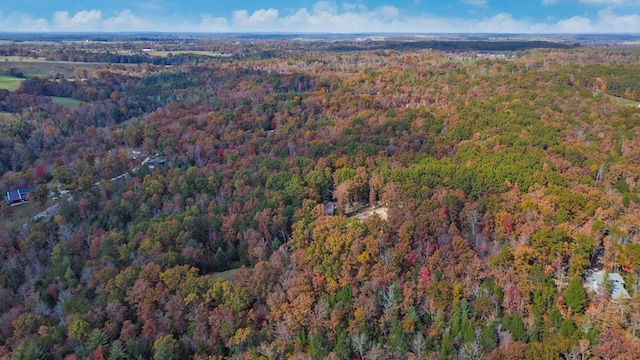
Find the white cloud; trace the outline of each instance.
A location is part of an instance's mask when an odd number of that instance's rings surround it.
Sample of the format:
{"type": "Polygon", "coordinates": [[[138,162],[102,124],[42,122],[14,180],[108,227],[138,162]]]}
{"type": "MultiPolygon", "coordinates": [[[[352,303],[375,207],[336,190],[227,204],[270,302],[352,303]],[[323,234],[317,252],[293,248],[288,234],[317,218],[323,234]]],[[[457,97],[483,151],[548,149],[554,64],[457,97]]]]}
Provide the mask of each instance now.
{"type": "Polygon", "coordinates": [[[55,12],[53,16],[53,26],[58,29],[75,31],[82,30],[91,30],[99,27],[102,20],[102,16],[101,11],[95,10],[90,10],[88,11],[84,10],[77,13],[70,18],[69,12],[63,11],[55,12]]]}
{"type": "Polygon", "coordinates": [[[113,31],[118,29],[127,28],[133,30],[139,31],[143,30],[147,27],[147,23],[142,19],[136,16],[129,10],[125,10],[116,16],[102,20],[102,25],[105,29],[109,29],[109,31],[113,31]]]}
{"type": "Polygon", "coordinates": [[[230,30],[227,18],[221,17],[213,17],[209,15],[203,15],[201,21],[199,25],[199,31],[208,32],[226,32],[230,30]]]}
{"type": "Polygon", "coordinates": [[[241,31],[263,31],[266,29],[272,29],[279,19],[279,13],[277,9],[270,8],[268,9],[261,9],[254,12],[250,16],[247,10],[238,10],[233,12],[232,22],[234,30],[241,31]]]}
{"type": "Polygon", "coordinates": [[[17,14],[10,14],[6,16],[0,12],[0,31],[5,31],[9,32],[14,31],[26,31],[41,32],[50,30],[48,20],[41,18],[33,18],[25,15],[17,14]]]}
{"type": "MultiPolygon", "coordinates": [[[[14,14],[6,15],[0,14],[0,31],[171,31],[228,32],[332,32],[336,33],[369,32],[462,33],[466,32],[503,33],[629,33],[640,32],[640,12],[631,11],[625,14],[619,14],[609,8],[600,12],[593,16],[574,16],[561,19],[536,21],[529,18],[515,18],[511,13],[500,13],[484,18],[440,17],[427,14],[409,14],[392,5],[384,5],[370,10],[362,4],[344,3],[338,5],[332,1],[320,1],[309,9],[304,8],[280,10],[275,8],[265,8],[254,11],[237,10],[229,17],[217,17],[202,13],[198,19],[173,17],[157,17],[143,12],[144,16],[130,10],[124,10],[118,13],[106,14],[94,9],[81,11],[73,14],[64,11],[53,13],[50,19],[34,18],[14,14]]],[[[556,0],[540,0],[549,3],[556,0]]],[[[581,0],[585,1],[605,1],[603,0],[581,0]]]]}
{"type": "Polygon", "coordinates": [[[531,22],[529,19],[517,19],[508,13],[499,13],[494,16],[477,21],[473,20],[466,21],[462,24],[466,27],[464,31],[487,33],[546,33],[550,32],[549,26],[547,24],[531,22]]]}
{"type": "Polygon", "coordinates": [[[542,0],[542,4],[545,5],[552,5],[556,3],[558,1],[556,0],[542,0]]]}
{"type": "Polygon", "coordinates": [[[640,14],[616,15],[609,9],[606,9],[599,12],[595,19],[590,19],[583,17],[577,16],[559,21],[556,28],[558,32],[569,33],[636,33],[640,32],[640,14]]]}
{"type": "Polygon", "coordinates": [[[593,32],[593,25],[590,19],[583,17],[579,16],[575,16],[570,18],[561,20],[557,23],[556,28],[560,33],[588,33],[593,32]]]}

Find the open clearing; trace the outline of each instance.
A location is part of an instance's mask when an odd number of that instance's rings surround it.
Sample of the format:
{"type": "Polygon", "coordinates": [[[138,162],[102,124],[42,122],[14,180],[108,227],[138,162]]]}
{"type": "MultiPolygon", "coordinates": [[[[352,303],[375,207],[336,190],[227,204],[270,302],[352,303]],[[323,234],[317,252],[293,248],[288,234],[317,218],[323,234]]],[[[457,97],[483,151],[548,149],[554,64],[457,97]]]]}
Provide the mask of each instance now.
{"type": "Polygon", "coordinates": [[[33,77],[37,76],[46,77],[50,75],[62,74],[67,78],[72,78],[75,69],[79,68],[87,70],[92,70],[104,66],[106,63],[73,62],[59,61],[48,61],[44,58],[36,58],[13,56],[0,56],[0,73],[8,73],[10,68],[22,73],[26,77],[33,77]]]}
{"type": "Polygon", "coordinates": [[[231,281],[235,275],[238,270],[238,267],[234,269],[227,270],[225,271],[212,273],[210,276],[214,279],[216,279],[220,278],[229,281],[231,281]]]}
{"type": "Polygon", "coordinates": [[[375,215],[379,216],[383,220],[387,220],[388,216],[388,208],[383,206],[378,206],[372,207],[365,204],[359,203],[361,204],[355,203],[357,204],[351,204],[346,210],[346,217],[354,217],[360,220],[365,220],[375,215]]]}
{"type": "Polygon", "coordinates": [[[6,89],[4,90],[14,91],[18,88],[20,83],[23,79],[7,75],[0,73],[0,89],[6,89]]]}
{"type": "Polygon", "coordinates": [[[638,107],[640,104],[640,103],[636,101],[630,100],[623,98],[610,95],[607,95],[608,97],[614,101],[619,105],[624,106],[629,106],[638,107]]]}
{"type": "Polygon", "coordinates": [[[64,97],[60,97],[52,96],[51,98],[53,102],[54,103],[65,107],[72,108],[78,108],[82,102],[82,101],[76,99],[64,97]]]}
{"type": "Polygon", "coordinates": [[[17,231],[24,225],[26,221],[42,211],[42,210],[55,203],[52,199],[48,199],[46,203],[43,205],[36,201],[32,201],[28,203],[10,207],[11,215],[8,217],[4,217],[0,216],[0,232],[5,232],[7,233],[17,231]]]}
{"type": "Polygon", "coordinates": [[[376,207],[374,208],[368,208],[365,210],[355,215],[358,219],[363,220],[364,220],[374,215],[374,214],[379,216],[382,220],[387,220],[388,216],[388,209],[385,207],[376,207]]]}

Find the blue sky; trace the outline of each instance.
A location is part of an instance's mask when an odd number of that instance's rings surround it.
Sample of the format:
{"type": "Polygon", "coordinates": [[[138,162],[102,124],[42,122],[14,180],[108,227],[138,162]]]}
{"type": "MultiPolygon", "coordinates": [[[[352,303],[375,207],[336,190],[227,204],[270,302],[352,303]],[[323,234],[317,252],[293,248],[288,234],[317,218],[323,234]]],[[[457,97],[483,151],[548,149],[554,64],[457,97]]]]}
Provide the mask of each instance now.
{"type": "Polygon", "coordinates": [[[454,0],[446,1],[424,0],[382,0],[316,1],[250,0],[240,1],[218,0],[139,0],[135,1],[113,0],[24,0],[20,1],[0,1],[0,31],[55,31],[66,32],[105,31],[230,32],[318,32],[341,33],[369,32],[476,33],[640,33],[640,0],[454,0]]]}

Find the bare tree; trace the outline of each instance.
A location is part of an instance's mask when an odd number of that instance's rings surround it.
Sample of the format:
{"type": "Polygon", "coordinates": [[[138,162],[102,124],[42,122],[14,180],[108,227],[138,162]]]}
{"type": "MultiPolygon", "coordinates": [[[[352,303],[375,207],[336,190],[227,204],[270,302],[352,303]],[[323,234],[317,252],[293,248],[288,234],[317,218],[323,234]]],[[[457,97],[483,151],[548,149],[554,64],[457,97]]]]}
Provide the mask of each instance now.
{"type": "Polygon", "coordinates": [[[369,343],[368,336],[364,333],[357,333],[359,334],[354,334],[350,336],[350,340],[352,349],[359,355],[360,359],[365,359],[364,355],[370,344],[369,343]]]}
{"type": "Polygon", "coordinates": [[[413,341],[412,342],[412,350],[413,354],[417,356],[420,360],[424,358],[424,354],[426,347],[425,339],[422,333],[423,332],[418,332],[414,337],[413,341]]]}
{"type": "Polygon", "coordinates": [[[468,342],[464,344],[460,347],[459,354],[459,358],[463,360],[473,360],[480,359],[483,354],[483,349],[477,341],[471,341],[473,342],[468,342]]]}
{"type": "Polygon", "coordinates": [[[581,339],[571,350],[563,353],[566,360],[588,360],[591,356],[591,345],[588,339],[581,339]]]}

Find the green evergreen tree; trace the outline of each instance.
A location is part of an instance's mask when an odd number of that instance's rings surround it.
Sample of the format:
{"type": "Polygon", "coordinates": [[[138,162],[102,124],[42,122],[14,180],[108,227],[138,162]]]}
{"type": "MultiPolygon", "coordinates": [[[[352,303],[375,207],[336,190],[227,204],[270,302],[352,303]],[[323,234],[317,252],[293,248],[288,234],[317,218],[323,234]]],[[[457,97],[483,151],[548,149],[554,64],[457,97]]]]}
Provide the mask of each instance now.
{"type": "Polygon", "coordinates": [[[335,342],[333,352],[341,359],[346,359],[350,357],[350,352],[349,345],[346,332],[342,328],[338,328],[336,332],[335,338],[335,342]]]}
{"type": "Polygon", "coordinates": [[[68,249],[61,243],[59,243],[54,246],[50,259],[51,272],[49,274],[49,278],[53,280],[64,277],[67,270],[71,265],[71,260],[70,255],[68,249]]]}
{"type": "Polygon", "coordinates": [[[566,337],[568,337],[572,336],[575,332],[576,331],[576,327],[574,323],[571,318],[568,318],[564,319],[560,327],[560,334],[566,337]]]}
{"type": "Polygon", "coordinates": [[[45,350],[39,342],[35,339],[27,339],[19,346],[15,350],[12,355],[12,359],[17,360],[42,360],[47,359],[47,355],[45,350]]]}
{"type": "Polygon", "coordinates": [[[153,360],[174,360],[174,357],[169,346],[166,342],[160,342],[156,348],[153,356],[153,360]]]}
{"type": "Polygon", "coordinates": [[[461,329],[460,337],[461,341],[463,344],[470,343],[474,341],[475,341],[475,330],[470,320],[466,318],[463,318],[461,329]]]}
{"type": "Polygon", "coordinates": [[[24,274],[22,270],[12,267],[3,271],[1,277],[1,283],[2,287],[10,289],[15,292],[20,286],[24,281],[24,274]]]}
{"type": "Polygon", "coordinates": [[[509,326],[507,328],[515,340],[525,342],[527,339],[527,333],[523,322],[522,317],[519,313],[515,313],[511,319],[509,326]]]}
{"type": "Polygon", "coordinates": [[[480,344],[483,349],[490,350],[496,348],[498,344],[499,339],[498,337],[497,326],[495,322],[492,322],[483,327],[482,332],[480,336],[480,344]]]}
{"type": "Polygon", "coordinates": [[[549,315],[549,319],[553,325],[554,328],[559,329],[561,325],[561,323],[563,319],[562,315],[557,309],[553,309],[550,313],[549,315]]]}
{"type": "Polygon", "coordinates": [[[127,359],[127,353],[126,355],[124,344],[119,340],[115,340],[111,345],[109,348],[107,360],[123,360],[127,359]]]}
{"type": "Polygon", "coordinates": [[[394,354],[399,355],[406,353],[408,350],[408,344],[407,337],[402,327],[402,322],[397,318],[392,321],[389,337],[389,344],[394,354]]]}
{"type": "Polygon", "coordinates": [[[216,270],[223,270],[226,266],[226,255],[224,251],[221,247],[218,247],[216,252],[214,256],[214,264],[213,264],[216,270]]]}
{"type": "Polygon", "coordinates": [[[108,342],[109,339],[107,335],[103,330],[98,328],[94,328],[88,335],[87,343],[87,347],[89,351],[93,351],[100,345],[105,346],[108,342]]]}
{"type": "Polygon", "coordinates": [[[566,304],[576,313],[583,314],[587,303],[587,297],[586,292],[582,283],[579,277],[575,276],[570,280],[569,286],[567,288],[562,294],[566,304]]]}
{"type": "Polygon", "coordinates": [[[78,281],[74,272],[71,268],[72,267],[67,267],[63,277],[66,287],[70,288],[74,288],[78,285],[78,281]]]}
{"type": "Polygon", "coordinates": [[[315,359],[324,359],[329,353],[328,347],[324,338],[323,334],[319,331],[315,331],[309,335],[308,339],[309,345],[309,349],[311,356],[315,359]]]}
{"type": "Polygon", "coordinates": [[[151,209],[148,204],[144,203],[141,205],[140,206],[139,211],[138,213],[141,220],[149,219],[151,216],[151,209]]]}
{"type": "Polygon", "coordinates": [[[454,339],[452,335],[451,336],[450,331],[447,331],[447,332],[443,337],[441,342],[439,358],[443,360],[448,359],[454,353],[454,349],[453,345],[454,339]]]}
{"type": "Polygon", "coordinates": [[[532,342],[537,342],[541,341],[545,332],[544,320],[541,318],[536,317],[535,320],[534,326],[530,329],[529,336],[529,341],[532,342]]]}

